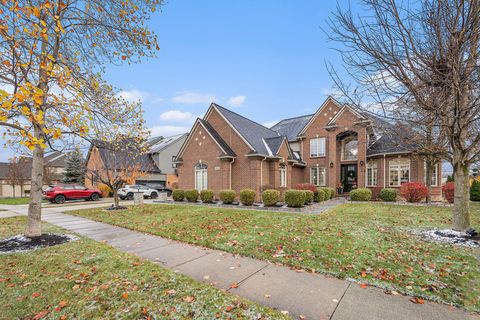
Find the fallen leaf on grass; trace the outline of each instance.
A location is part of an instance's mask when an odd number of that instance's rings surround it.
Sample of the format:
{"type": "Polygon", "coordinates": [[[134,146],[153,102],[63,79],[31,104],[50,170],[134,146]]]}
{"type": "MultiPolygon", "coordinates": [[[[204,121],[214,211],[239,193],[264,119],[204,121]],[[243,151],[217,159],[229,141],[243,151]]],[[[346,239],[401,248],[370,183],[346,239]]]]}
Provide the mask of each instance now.
{"type": "Polygon", "coordinates": [[[34,320],[38,320],[43,318],[50,312],[47,308],[46,310],[41,311],[34,316],[33,318],[34,320]]]}
{"type": "Polygon", "coordinates": [[[176,290],[174,289],[169,289],[171,290],[167,290],[166,293],[166,294],[171,295],[175,295],[176,294],[176,290]]]}
{"type": "Polygon", "coordinates": [[[184,301],[190,303],[194,302],[195,301],[195,297],[191,296],[187,296],[183,298],[184,301]]]}
{"type": "Polygon", "coordinates": [[[34,298],[36,298],[40,296],[40,293],[36,292],[32,293],[31,297],[34,298]]]}
{"type": "Polygon", "coordinates": [[[63,308],[67,306],[68,302],[65,300],[61,300],[63,301],[60,301],[58,305],[55,309],[56,312],[60,312],[63,308]]]}
{"type": "Polygon", "coordinates": [[[425,300],[421,298],[415,297],[413,298],[412,298],[409,300],[413,303],[418,304],[424,304],[425,302],[425,300]]]}
{"type": "Polygon", "coordinates": [[[126,292],[122,294],[122,298],[124,299],[128,299],[129,295],[127,292],[126,292]]]}

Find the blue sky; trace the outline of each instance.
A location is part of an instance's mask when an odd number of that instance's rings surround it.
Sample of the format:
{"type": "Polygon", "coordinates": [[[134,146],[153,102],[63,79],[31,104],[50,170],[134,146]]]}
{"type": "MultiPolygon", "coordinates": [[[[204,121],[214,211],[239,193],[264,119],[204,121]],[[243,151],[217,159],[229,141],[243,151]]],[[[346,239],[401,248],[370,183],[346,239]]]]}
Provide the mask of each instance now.
{"type": "MultiPolygon", "coordinates": [[[[322,28],[326,28],[326,20],[336,6],[336,1],[302,0],[230,0],[173,0],[166,3],[161,12],[155,15],[150,24],[158,36],[161,49],[156,59],[147,59],[140,64],[107,67],[105,79],[121,90],[126,99],[142,99],[148,127],[152,128],[154,134],[167,136],[189,130],[195,118],[202,115],[212,101],[231,109],[262,124],[270,124],[281,119],[311,113],[321,104],[331,89],[332,82],[325,67],[326,61],[340,67],[339,54],[330,48],[334,45],[328,42],[322,28]]],[[[0,161],[5,161],[12,153],[3,149],[0,156],[0,161]]],[[[348,1],[340,1],[341,6],[348,5],[348,1]]]]}
{"type": "Polygon", "coordinates": [[[335,9],[335,1],[251,0],[223,1],[176,0],[168,2],[150,24],[158,35],[161,49],[156,58],[137,65],[108,68],[106,77],[109,82],[123,89],[125,97],[142,99],[148,125],[157,134],[167,135],[188,129],[197,116],[202,116],[212,101],[236,111],[261,123],[271,123],[280,119],[314,112],[330,90],[332,82],[325,68],[325,61],[333,62],[338,61],[338,54],[328,48],[333,45],[328,42],[320,27],[326,27],[326,20],[331,11],[335,9]]]}

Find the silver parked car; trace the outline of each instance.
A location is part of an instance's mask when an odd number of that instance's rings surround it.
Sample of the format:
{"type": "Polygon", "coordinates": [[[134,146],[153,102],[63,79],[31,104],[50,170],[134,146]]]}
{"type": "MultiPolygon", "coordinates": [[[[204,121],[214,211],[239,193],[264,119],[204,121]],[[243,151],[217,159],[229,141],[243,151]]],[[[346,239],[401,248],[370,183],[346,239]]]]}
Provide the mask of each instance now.
{"type": "Polygon", "coordinates": [[[123,188],[119,189],[118,194],[121,200],[133,200],[133,196],[134,192],[142,192],[144,196],[144,198],[149,198],[154,199],[158,198],[158,191],[154,189],[141,185],[125,185],[123,188]]]}

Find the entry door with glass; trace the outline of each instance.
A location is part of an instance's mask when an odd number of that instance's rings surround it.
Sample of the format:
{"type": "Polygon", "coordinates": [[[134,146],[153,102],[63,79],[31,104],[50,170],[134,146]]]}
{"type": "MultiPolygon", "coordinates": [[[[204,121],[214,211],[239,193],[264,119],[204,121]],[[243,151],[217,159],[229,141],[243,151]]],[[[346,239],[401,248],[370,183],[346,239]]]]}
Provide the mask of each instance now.
{"type": "Polygon", "coordinates": [[[341,165],[341,179],[343,187],[343,191],[345,192],[349,192],[354,188],[352,187],[357,186],[357,164],[344,164],[346,165],[341,165]]]}

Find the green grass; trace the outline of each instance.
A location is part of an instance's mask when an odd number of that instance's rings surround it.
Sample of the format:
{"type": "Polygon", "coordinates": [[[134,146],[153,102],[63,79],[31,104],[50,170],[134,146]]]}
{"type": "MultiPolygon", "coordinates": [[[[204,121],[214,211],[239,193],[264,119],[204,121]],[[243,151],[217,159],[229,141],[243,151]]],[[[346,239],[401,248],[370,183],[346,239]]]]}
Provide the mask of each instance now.
{"type": "Polygon", "coordinates": [[[22,198],[0,198],[0,204],[9,205],[18,205],[29,204],[31,198],[25,197],[22,198]]]}
{"type": "MultiPolygon", "coordinates": [[[[165,237],[266,260],[310,271],[331,274],[340,278],[348,278],[432,300],[455,304],[474,311],[480,311],[480,264],[473,249],[435,243],[425,241],[411,234],[410,229],[421,230],[435,227],[448,228],[451,224],[451,208],[371,204],[349,204],[340,206],[321,215],[315,215],[213,208],[197,206],[167,205],[152,205],[132,208],[122,211],[83,210],[72,213],[88,218],[165,237]]],[[[480,229],[480,205],[476,202],[472,207],[472,224],[480,229]]]]}
{"type": "MultiPolygon", "coordinates": [[[[62,319],[62,315],[69,319],[168,319],[226,319],[230,318],[249,319],[257,319],[259,314],[272,319],[287,319],[282,314],[237,297],[162,268],[151,262],[142,260],[132,255],[123,253],[104,244],[83,238],[78,241],[30,252],[4,255],[0,255],[0,319],[32,319],[43,312],[47,312],[45,319],[62,319]]],[[[22,232],[26,221],[24,217],[0,219],[0,239],[22,232]]],[[[63,232],[65,231],[45,223],[44,228],[46,232],[63,232]]]]}

